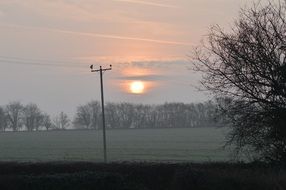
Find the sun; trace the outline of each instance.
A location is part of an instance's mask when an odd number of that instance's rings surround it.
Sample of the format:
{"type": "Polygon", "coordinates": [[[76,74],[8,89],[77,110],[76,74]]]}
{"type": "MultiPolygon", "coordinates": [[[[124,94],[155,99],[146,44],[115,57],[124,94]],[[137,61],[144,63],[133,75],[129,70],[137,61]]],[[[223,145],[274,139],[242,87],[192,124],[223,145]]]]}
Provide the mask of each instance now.
{"type": "Polygon", "coordinates": [[[130,92],[134,94],[140,94],[144,93],[144,91],[145,87],[143,82],[141,81],[134,81],[130,83],[130,92]]]}

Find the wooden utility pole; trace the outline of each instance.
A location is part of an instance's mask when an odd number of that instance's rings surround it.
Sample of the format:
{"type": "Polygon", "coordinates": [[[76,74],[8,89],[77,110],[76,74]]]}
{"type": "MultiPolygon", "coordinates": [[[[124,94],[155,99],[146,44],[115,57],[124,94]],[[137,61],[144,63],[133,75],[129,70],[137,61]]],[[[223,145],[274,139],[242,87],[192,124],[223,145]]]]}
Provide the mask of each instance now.
{"type": "Polygon", "coordinates": [[[109,68],[102,68],[102,66],[101,65],[99,69],[93,69],[93,65],[90,66],[91,72],[98,72],[100,73],[100,77],[101,93],[101,99],[102,115],[102,121],[103,137],[103,150],[104,158],[104,162],[107,163],[107,156],[106,139],[106,130],[105,119],[104,104],[104,100],[103,83],[103,72],[110,70],[112,70],[112,66],[111,64],[109,68]]]}

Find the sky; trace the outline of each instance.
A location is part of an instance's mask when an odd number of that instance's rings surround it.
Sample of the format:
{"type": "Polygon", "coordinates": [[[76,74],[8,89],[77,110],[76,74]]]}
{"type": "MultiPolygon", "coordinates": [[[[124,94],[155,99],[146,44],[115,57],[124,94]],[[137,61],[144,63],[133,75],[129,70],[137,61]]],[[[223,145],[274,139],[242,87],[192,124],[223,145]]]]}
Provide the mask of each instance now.
{"type": "Polygon", "coordinates": [[[112,71],[104,72],[104,93],[106,102],[130,102],[135,103],[158,104],[168,102],[183,102],[188,103],[205,101],[212,97],[205,92],[198,91],[200,75],[191,70],[191,56],[193,51],[207,35],[211,26],[217,24],[224,28],[230,28],[234,20],[238,17],[240,8],[254,2],[247,0],[23,0],[0,0],[0,89],[1,94],[0,105],[4,105],[12,101],[20,101],[24,104],[33,102],[38,104],[41,109],[51,114],[56,114],[62,111],[71,114],[75,112],[78,105],[82,105],[91,100],[100,100],[100,85],[99,74],[90,72],[89,65],[93,64],[94,68],[107,67],[112,63],[112,71]],[[141,83],[141,92],[137,93],[131,90],[135,81],[141,83]]]}

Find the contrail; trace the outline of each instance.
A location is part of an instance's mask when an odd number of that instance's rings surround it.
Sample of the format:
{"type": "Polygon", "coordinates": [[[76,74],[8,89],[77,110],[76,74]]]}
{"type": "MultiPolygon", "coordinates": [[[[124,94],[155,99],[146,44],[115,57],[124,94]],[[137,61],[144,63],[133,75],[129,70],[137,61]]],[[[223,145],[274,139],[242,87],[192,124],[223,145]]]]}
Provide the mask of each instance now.
{"type": "Polygon", "coordinates": [[[67,34],[85,36],[101,38],[113,39],[122,40],[126,40],[139,41],[155,43],[161,44],[172,45],[188,46],[192,46],[194,45],[190,43],[178,42],[176,41],[160,40],[145,38],[132,37],[115,35],[107,34],[94,33],[84,32],[78,32],[67,30],[51,28],[37,27],[30,26],[14,25],[5,25],[5,26],[21,28],[34,29],[39,30],[43,30],[53,32],[55,32],[67,34]]]}
{"type": "Polygon", "coordinates": [[[47,30],[58,32],[69,34],[79,35],[95,37],[104,38],[114,39],[125,40],[141,41],[157,43],[163,44],[176,45],[180,45],[189,46],[192,44],[182,42],[170,41],[164,40],[160,40],[144,38],[131,37],[123,36],[113,35],[103,34],[95,33],[81,32],[77,32],[65,30],[53,29],[49,29],[47,30]]]}
{"type": "Polygon", "coordinates": [[[114,0],[112,1],[120,2],[124,2],[138,4],[153,6],[161,7],[170,8],[179,8],[176,6],[170,5],[158,3],[151,2],[147,1],[139,0],[114,0]]]}

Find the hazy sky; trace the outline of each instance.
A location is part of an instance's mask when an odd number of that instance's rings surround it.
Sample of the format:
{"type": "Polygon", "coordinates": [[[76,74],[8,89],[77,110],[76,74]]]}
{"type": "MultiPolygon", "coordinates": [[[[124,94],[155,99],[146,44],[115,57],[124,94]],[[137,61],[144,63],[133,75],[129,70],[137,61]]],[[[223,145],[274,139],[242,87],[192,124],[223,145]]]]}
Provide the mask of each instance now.
{"type": "Polygon", "coordinates": [[[74,112],[77,106],[93,99],[100,100],[99,75],[95,73],[90,73],[89,66],[90,64],[107,66],[112,63],[114,70],[104,73],[105,85],[105,100],[111,102],[124,101],[138,103],[191,102],[205,101],[208,97],[194,88],[198,83],[198,75],[187,68],[191,66],[188,56],[208,32],[211,25],[218,24],[224,27],[229,27],[237,16],[240,9],[253,1],[247,0],[0,0],[0,87],[1,91],[0,106],[17,99],[23,103],[35,102],[44,110],[52,114],[64,111],[70,114],[74,112]],[[145,86],[144,94],[137,95],[130,93],[128,89],[131,82],[141,80],[145,86]]]}

